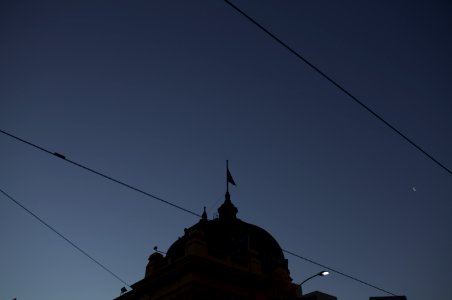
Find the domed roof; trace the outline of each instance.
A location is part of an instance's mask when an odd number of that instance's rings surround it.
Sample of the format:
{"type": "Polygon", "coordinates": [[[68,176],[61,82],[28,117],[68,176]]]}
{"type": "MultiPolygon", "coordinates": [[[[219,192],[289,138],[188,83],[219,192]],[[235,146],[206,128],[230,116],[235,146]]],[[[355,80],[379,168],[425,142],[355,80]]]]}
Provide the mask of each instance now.
{"type": "Polygon", "coordinates": [[[149,256],[148,261],[152,263],[159,262],[163,260],[164,258],[162,254],[158,252],[155,252],[149,256]]]}
{"type": "Polygon", "coordinates": [[[280,268],[288,271],[287,261],[284,257],[283,252],[277,241],[265,230],[255,225],[242,221],[236,217],[237,209],[230,200],[228,192],[225,200],[218,210],[219,214],[219,218],[208,220],[204,212],[202,219],[196,224],[185,230],[184,236],[178,239],[167,251],[166,258],[169,262],[185,256],[186,245],[196,238],[206,244],[208,255],[218,258],[224,258],[229,257],[233,263],[242,264],[246,264],[250,258],[250,253],[254,254],[260,262],[262,266],[262,271],[267,272],[280,268]]]}

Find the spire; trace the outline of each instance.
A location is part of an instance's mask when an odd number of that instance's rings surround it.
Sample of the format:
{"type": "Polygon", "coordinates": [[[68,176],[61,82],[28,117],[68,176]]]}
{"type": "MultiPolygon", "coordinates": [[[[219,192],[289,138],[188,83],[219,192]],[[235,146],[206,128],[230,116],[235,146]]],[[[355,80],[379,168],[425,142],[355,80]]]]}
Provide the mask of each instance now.
{"type": "Polygon", "coordinates": [[[229,192],[226,192],[225,196],[225,200],[223,204],[219,207],[218,211],[219,215],[219,218],[223,220],[232,220],[236,219],[236,215],[238,211],[238,210],[231,201],[229,192]]]}
{"type": "Polygon", "coordinates": [[[225,220],[232,220],[236,219],[236,215],[238,211],[238,210],[231,201],[228,186],[229,188],[229,183],[230,183],[235,186],[236,184],[229,170],[228,165],[228,160],[226,160],[226,190],[225,199],[224,203],[220,206],[218,210],[219,216],[220,219],[225,220]]]}
{"type": "Polygon", "coordinates": [[[202,221],[207,221],[207,217],[206,208],[204,205],[204,210],[202,214],[202,221]]]}

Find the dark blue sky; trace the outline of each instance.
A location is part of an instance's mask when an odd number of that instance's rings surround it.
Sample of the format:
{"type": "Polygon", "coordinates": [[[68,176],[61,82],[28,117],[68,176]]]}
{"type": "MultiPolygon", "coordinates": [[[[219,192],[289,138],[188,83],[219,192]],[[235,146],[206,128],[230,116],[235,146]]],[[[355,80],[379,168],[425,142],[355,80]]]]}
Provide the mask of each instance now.
{"type": "MultiPolygon", "coordinates": [[[[266,229],[287,249],[413,300],[452,298],[449,271],[452,267],[452,177],[228,6],[224,1],[81,1],[71,4],[60,1],[2,1],[0,8],[0,128],[198,213],[205,205],[211,218],[224,198],[226,158],[238,187],[231,188],[232,199],[239,210],[238,218],[266,229]]],[[[250,1],[233,1],[447,166],[452,169],[452,115],[452,5],[446,1],[250,1]]],[[[197,218],[121,187],[2,135],[0,139],[0,187],[131,284],[143,277],[147,258],[156,244],[164,252],[197,218]]],[[[2,195],[0,199],[0,299],[111,299],[117,296],[123,284],[88,260],[2,195]]],[[[336,274],[308,282],[304,291],[321,290],[342,299],[357,300],[384,294],[336,274]]],[[[288,255],[292,279],[297,283],[322,269],[288,255]]]]}

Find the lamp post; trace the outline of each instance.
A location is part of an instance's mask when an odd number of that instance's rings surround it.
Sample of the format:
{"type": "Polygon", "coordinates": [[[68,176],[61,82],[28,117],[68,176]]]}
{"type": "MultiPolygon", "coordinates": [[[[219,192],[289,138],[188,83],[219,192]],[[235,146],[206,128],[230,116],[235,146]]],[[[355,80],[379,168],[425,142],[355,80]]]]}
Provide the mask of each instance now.
{"type": "Polygon", "coordinates": [[[300,294],[301,296],[303,295],[302,290],[302,285],[306,282],[315,277],[320,276],[320,277],[329,275],[329,272],[327,271],[322,271],[309,277],[304,280],[299,284],[298,285],[300,290],[300,294]]]}

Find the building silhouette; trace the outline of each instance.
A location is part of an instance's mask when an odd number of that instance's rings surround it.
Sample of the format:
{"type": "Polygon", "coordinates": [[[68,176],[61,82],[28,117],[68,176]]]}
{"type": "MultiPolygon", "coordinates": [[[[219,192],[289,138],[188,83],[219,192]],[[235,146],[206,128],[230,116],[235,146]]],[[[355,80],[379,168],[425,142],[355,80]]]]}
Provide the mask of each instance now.
{"type": "Polygon", "coordinates": [[[369,300],[407,300],[406,296],[380,296],[378,297],[370,297],[369,300]]]}
{"type": "Polygon", "coordinates": [[[231,201],[230,194],[226,192],[224,203],[218,208],[218,218],[208,220],[205,210],[198,223],[185,230],[184,235],[173,243],[168,250],[165,256],[157,251],[150,256],[146,269],[144,278],[131,286],[132,290],[121,294],[116,300],[193,299],[243,299],[252,300],[301,299],[298,287],[289,276],[288,263],[278,242],[265,230],[255,225],[247,223],[237,218],[237,209],[231,201]]]}
{"type": "MultiPolygon", "coordinates": [[[[121,289],[121,295],[114,300],[178,300],[182,299],[241,300],[337,300],[335,296],[315,291],[302,296],[300,285],[293,283],[289,274],[288,263],[278,242],[265,230],[255,225],[247,223],[237,218],[238,210],[231,201],[229,192],[226,192],[224,203],[218,208],[218,218],[208,220],[205,210],[199,222],[184,231],[184,235],[172,244],[165,255],[158,251],[151,254],[145,271],[145,277],[131,286],[132,290],[121,289]]],[[[407,300],[405,296],[393,297],[370,297],[369,300],[407,300]]]]}
{"type": "Polygon", "coordinates": [[[316,291],[303,295],[301,299],[306,300],[336,300],[338,299],[334,296],[318,291],[316,291]]]}

